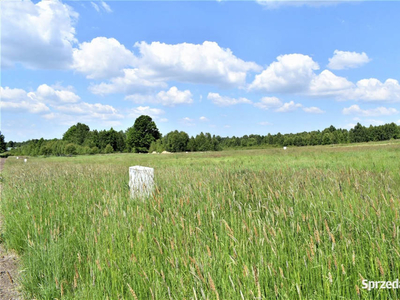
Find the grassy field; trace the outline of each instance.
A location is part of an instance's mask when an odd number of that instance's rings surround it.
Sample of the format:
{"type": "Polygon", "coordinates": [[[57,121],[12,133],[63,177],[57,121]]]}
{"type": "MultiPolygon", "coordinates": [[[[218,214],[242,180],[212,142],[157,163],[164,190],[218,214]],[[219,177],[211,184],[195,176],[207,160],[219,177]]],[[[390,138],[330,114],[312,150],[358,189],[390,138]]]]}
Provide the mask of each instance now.
{"type": "Polygon", "coordinates": [[[55,158],[30,158],[26,164],[10,156],[5,165],[1,206],[5,228],[2,240],[21,255],[23,288],[27,298],[50,299],[324,299],[398,299],[397,290],[362,290],[362,280],[395,280],[400,277],[400,143],[387,145],[374,144],[349,147],[314,147],[278,149],[161,155],[139,154],[125,154],[55,158]],[[155,168],[156,192],[146,201],[129,199],[128,166],[141,165],[155,168]]]}

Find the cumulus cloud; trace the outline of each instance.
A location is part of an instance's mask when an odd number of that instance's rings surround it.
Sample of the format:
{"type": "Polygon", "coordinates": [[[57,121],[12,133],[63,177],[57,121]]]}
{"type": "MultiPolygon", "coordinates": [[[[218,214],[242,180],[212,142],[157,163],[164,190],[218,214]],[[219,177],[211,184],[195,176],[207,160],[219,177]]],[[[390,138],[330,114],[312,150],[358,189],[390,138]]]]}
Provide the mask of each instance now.
{"type": "Polygon", "coordinates": [[[149,44],[145,42],[136,43],[135,46],[140,51],[140,57],[138,61],[138,67],[151,77],[160,78],[164,80],[173,80],[183,82],[213,84],[221,86],[240,86],[245,84],[247,71],[259,71],[260,67],[256,63],[243,61],[235,56],[231,50],[222,48],[215,42],[206,41],[202,44],[193,44],[189,43],[173,44],[168,44],[157,42],[153,42],[149,44]]]}
{"type": "Polygon", "coordinates": [[[383,83],[377,79],[373,78],[368,79],[363,79],[358,81],[355,88],[347,92],[342,95],[343,98],[348,99],[368,101],[379,101],[396,102],[400,101],[400,86],[398,81],[393,79],[388,79],[383,83]]]}
{"type": "Polygon", "coordinates": [[[202,116],[198,119],[201,121],[206,122],[210,120],[206,117],[204,116],[202,116]]]}
{"type": "Polygon", "coordinates": [[[75,29],[74,25],[77,20],[79,15],[68,5],[56,0],[46,1],[41,1],[35,4],[29,1],[2,1],[1,5],[2,45],[1,53],[2,67],[11,67],[16,63],[20,63],[29,68],[56,69],[69,68],[72,62],[72,50],[73,46],[77,41],[75,37],[75,29]]]}
{"type": "Polygon", "coordinates": [[[342,112],[343,114],[350,115],[348,114],[363,116],[380,116],[397,114],[398,112],[395,108],[377,107],[379,108],[369,109],[365,109],[367,110],[362,109],[357,105],[353,105],[351,106],[343,109],[342,112]]]}
{"type": "Polygon", "coordinates": [[[272,63],[260,74],[255,76],[254,81],[249,85],[250,90],[259,90],[267,92],[282,92],[286,93],[293,92],[301,92],[307,90],[310,82],[315,75],[314,71],[319,69],[319,66],[310,56],[301,54],[288,54],[284,55],[278,56],[276,61],[272,63]]]}
{"type": "Polygon", "coordinates": [[[365,52],[359,53],[355,52],[343,51],[335,50],[334,53],[333,57],[329,59],[329,62],[328,67],[331,69],[338,70],[352,68],[356,68],[361,66],[367,63],[371,60],[367,55],[365,52]]]}
{"type": "Polygon", "coordinates": [[[12,89],[8,87],[0,87],[1,103],[0,101],[1,106],[1,110],[5,112],[22,113],[26,113],[26,112],[34,114],[38,114],[43,113],[50,111],[50,108],[45,104],[41,102],[36,99],[29,97],[27,92],[21,89],[12,89]]]}
{"type": "Polygon", "coordinates": [[[303,106],[301,105],[303,104],[295,103],[294,101],[290,101],[290,102],[285,103],[280,107],[275,110],[277,112],[289,112],[294,111],[303,106]]]}
{"type": "Polygon", "coordinates": [[[264,97],[260,99],[260,102],[255,103],[254,106],[261,109],[267,110],[270,108],[276,108],[282,106],[282,103],[280,99],[276,97],[264,97]]]}
{"type": "Polygon", "coordinates": [[[71,87],[65,88],[61,86],[57,86],[53,87],[46,84],[41,84],[35,92],[30,92],[27,94],[31,99],[35,99],[41,102],[46,103],[54,104],[63,103],[74,103],[79,101],[81,98],[72,91],[71,92],[71,87]]]}
{"type": "MultiPolygon", "coordinates": [[[[92,104],[84,102],[80,102],[82,103],[55,106],[58,111],[66,113],[79,114],[95,113],[99,115],[112,115],[117,116],[118,114],[117,110],[113,107],[109,105],[106,105],[98,103],[92,104]]],[[[123,116],[119,114],[119,118],[123,116]]]]}
{"type": "Polygon", "coordinates": [[[140,104],[146,103],[161,104],[165,106],[170,106],[172,107],[176,105],[183,104],[188,104],[193,103],[192,95],[189,90],[181,91],[176,87],[174,86],[167,91],[161,91],[155,95],[143,94],[136,94],[130,95],[125,97],[125,100],[130,100],[136,103],[142,103],[140,104]]]}
{"type": "Polygon", "coordinates": [[[140,92],[152,90],[156,88],[166,88],[167,86],[166,82],[155,80],[144,79],[139,69],[123,69],[124,76],[112,78],[108,84],[103,82],[99,84],[94,84],[89,87],[89,89],[92,93],[102,95],[114,93],[123,93],[128,94],[134,92],[140,92]]]}
{"type": "Polygon", "coordinates": [[[133,66],[135,58],[132,52],[128,50],[114,38],[97,37],[90,42],[81,43],[78,48],[73,49],[73,63],[72,68],[84,74],[90,79],[98,79],[115,77],[123,75],[123,68],[133,66]]]}
{"type": "Polygon", "coordinates": [[[219,106],[229,106],[243,103],[246,104],[250,104],[253,102],[246,98],[233,98],[225,96],[222,96],[218,93],[212,93],[210,92],[207,97],[210,100],[215,104],[219,106]]]}
{"type": "Polygon", "coordinates": [[[129,116],[132,117],[137,117],[141,115],[147,115],[155,119],[159,119],[159,117],[165,113],[162,109],[154,108],[152,108],[148,106],[139,106],[135,108],[134,108],[129,111],[129,116]]]}
{"type": "Polygon", "coordinates": [[[0,87],[2,101],[1,102],[1,107],[4,112],[18,113],[22,112],[34,114],[40,114],[45,120],[55,120],[59,124],[66,124],[68,125],[76,123],[77,118],[80,122],[104,121],[106,125],[117,124],[118,120],[123,119],[124,115],[120,113],[113,106],[97,103],[93,104],[80,101],[80,97],[73,92],[71,87],[65,88],[61,86],[51,86],[44,84],[38,87],[36,91],[28,92],[22,89],[11,89],[8,87],[4,88],[0,87]]]}
{"type": "Polygon", "coordinates": [[[323,96],[339,96],[355,87],[354,84],[343,77],[337,76],[328,70],[324,70],[318,75],[314,76],[310,83],[308,92],[310,95],[323,96]]]}
{"type": "Polygon", "coordinates": [[[304,111],[307,113],[317,114],[321,114],[325,112],[326,111],[324,111],[317,107],[304,107],[303,110],[304,111]]]}
{"type": "Polygon", "coordinates": [[[2,109],[5,111],[21,112],[40,113],[51,111],[48,105],[56,105],[70,103],[77,103],[81,98],[69,89],[72,87],[66,88],[59,86],[52,87],[44,84],[38,87],[36,91],[28,92],[22,89],[12,89],[8,87],[1,88],[2,109]]]}

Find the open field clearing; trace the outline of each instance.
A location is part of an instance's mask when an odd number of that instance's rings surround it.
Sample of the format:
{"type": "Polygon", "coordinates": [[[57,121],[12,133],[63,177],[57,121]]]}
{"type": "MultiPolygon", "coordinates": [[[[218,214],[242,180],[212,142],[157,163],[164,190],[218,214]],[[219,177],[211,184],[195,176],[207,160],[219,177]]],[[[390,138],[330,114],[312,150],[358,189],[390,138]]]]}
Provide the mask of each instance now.
{"type": "Polygon", "coordinates": [[[16,250],[21,257],[23,290],[27,298],[48,299],[333,299],[398,299],[397,289],[367,290],[362,288],[364,279],[393,281],[400,277],[400,144],[390,145],[363,145],[351,147],[314,147],[279,149],[160,155],[142,154],[124,154],[55,158],[29,158],[27,164],[12,157],[8,158],[3,172],[1,212],[4,217],[3,239],[8,247],[16,250]],[[129,199],[128,167],[135,164],[155,168],[156,192],[145,201],[129,199]]]}

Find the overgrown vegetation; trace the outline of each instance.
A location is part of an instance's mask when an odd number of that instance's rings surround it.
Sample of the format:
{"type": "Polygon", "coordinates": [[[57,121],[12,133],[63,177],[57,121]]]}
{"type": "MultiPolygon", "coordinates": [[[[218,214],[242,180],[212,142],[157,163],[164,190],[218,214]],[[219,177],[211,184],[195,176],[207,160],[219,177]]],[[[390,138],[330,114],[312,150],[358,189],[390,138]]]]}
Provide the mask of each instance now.
{"type": "Polygon", "coordinates": [[[8,247],[15,249],[21,254],[23,265],[23,287],[27,298],[50,299],[246,299],[398,299],[397,290],[362,290],[362,280],[396,280],[400,274],[400,201],[400,144],[389,145],[365,144],[359,146],[290,148],[286,151],[279,149],[162,155],[119,154],[104,156],[80,156],[72,158],[32,158],[25,164],[9,157],[5,168],[1,206],[5,229],[3,239],[8,247]],[[132,165],[155,167],[156,191],[146,202],[129,199],[128,167],[132,165]]]}

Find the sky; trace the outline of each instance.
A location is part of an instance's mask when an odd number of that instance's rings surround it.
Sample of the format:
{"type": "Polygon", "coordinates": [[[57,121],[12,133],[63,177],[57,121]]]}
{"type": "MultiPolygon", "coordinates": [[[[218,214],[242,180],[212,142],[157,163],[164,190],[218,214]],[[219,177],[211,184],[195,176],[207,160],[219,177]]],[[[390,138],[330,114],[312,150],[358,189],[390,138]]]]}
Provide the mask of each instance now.
{"type": "Polygon", "coordinates": [[[206,132],[222,136],[242,136],[246,134],[291,133],[324,129],[330,126],[349,129],[359,122],[366,126],[395,122],[400,125],[400,73],[399,2],[345,1],[336,2],[318,1],[158,1],[7,1],[1,1],[1,131],[7,140],[20,141],[41,138],[60,138],[67,129],[78,122],[85,123],[92,129],[104,129],[127,130],[139,115],[150,115],[163,135],[173,130],[185,131],[190,135],[206,132]]]}

